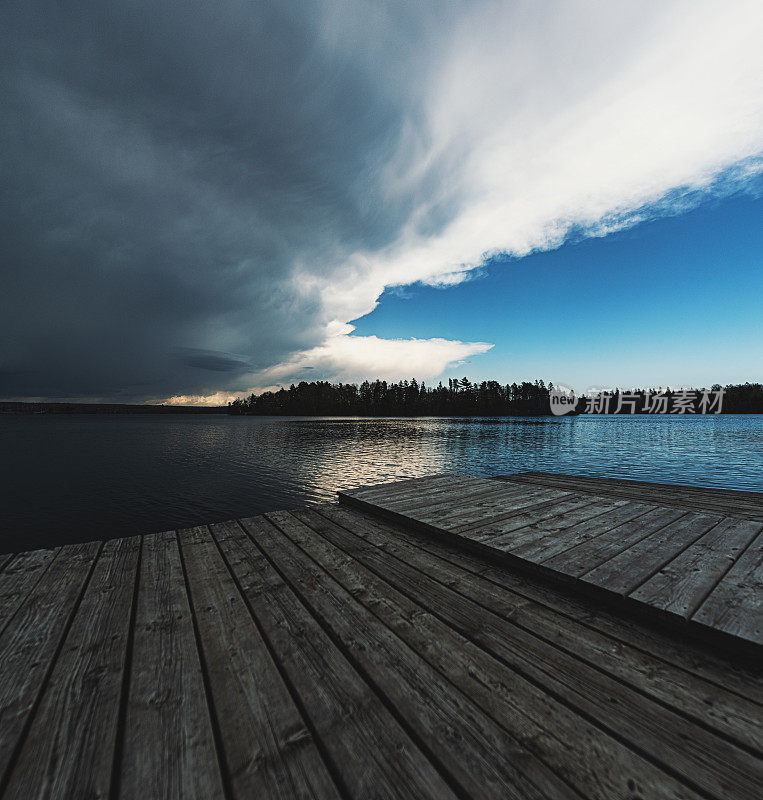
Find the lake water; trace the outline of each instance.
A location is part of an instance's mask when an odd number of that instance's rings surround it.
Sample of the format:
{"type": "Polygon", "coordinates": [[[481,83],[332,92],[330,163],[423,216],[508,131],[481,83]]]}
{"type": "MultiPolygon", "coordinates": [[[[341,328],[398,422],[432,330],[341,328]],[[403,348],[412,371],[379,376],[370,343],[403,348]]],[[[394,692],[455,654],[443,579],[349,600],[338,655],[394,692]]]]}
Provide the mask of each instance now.
{"type": "Polygon", "coordinates": [[[334,499],[337,491],[364,484],[450,471],[486,476],[529,470],[635,479],[763,491],[763,415],[675,416],[580,416],[572,418],[435,418],[393,419],[122,415],[118,416],[5,416],[0,417],[0,444],[3,456],[0,489],[0,552],[10,552],[61,543],[163,530],[334,499]]]}

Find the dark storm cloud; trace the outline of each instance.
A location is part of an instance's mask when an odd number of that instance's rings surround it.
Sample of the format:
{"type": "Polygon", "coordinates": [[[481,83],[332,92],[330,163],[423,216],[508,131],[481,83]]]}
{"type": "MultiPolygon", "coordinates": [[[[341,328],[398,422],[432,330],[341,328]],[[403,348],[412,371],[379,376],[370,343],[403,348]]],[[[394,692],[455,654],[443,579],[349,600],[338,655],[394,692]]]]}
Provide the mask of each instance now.
{"type": "Polygon", "coordinates": [[[236,376],[274,363],[296,350],[319,343],[324,322],[317,296],[293,291],[294,269],[307,263],[313,273],[331,269],[356,248],[382,246],[394,237],[407,209],[371,202],[369,177],[399,127],[401,114],[377,76],[325,43],[327,7],[243,2],[98,2],[86,3],[31,2],[4,4],[0,29],[3,110],[2,160],[0,396],[157,397],[219,390],[215,372],[225,371],[229,389],[237,389],[236,376]],[[235,355],[177,357],[178,347],[235,355]]]}
{"type": "Polygon", "coordinates": [[[190,367],[217,372],[228,372],[239,373],[243,371],[251,370],[251,363],[225,355],[203,350],[180,349],[176,354],[176,358],[182,363],[190,367]]]}

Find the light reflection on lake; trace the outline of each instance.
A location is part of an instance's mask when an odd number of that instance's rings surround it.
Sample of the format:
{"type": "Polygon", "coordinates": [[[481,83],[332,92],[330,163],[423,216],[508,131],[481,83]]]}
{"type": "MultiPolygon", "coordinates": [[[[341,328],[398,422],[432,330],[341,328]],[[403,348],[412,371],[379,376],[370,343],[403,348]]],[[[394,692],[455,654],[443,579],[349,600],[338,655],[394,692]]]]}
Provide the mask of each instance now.
{"type": "Polygon", "coordinates": [[[487,476],[529,470],[637,479],[763,491],[763,415],[539,418],[430,418],[408,419],[309,418],[201,416],[8,416],[0,417],[0,441],[4,452],[0,512],[0,552],[179,527],[333,499],[337,491],[359,485],[448,471],[487,476]]]}

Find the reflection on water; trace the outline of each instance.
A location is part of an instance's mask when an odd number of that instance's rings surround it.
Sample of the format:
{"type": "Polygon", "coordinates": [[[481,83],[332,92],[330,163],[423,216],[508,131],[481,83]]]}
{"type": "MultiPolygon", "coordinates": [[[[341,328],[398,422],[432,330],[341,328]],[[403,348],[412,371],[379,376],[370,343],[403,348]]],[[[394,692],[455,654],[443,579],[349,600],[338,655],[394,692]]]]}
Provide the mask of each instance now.
{"type": "Polygon", "coordinates": [[[0,552],[144,531],[155,531],[333,499],[338,489],[445,471],[490,475],[533,470],[763,490],[763,415],[544,418],[434,419],[281,418],[209,416],[158,417],[128,416],[0,416],[0,441],[4,455],[0,515],[0,552]]]}

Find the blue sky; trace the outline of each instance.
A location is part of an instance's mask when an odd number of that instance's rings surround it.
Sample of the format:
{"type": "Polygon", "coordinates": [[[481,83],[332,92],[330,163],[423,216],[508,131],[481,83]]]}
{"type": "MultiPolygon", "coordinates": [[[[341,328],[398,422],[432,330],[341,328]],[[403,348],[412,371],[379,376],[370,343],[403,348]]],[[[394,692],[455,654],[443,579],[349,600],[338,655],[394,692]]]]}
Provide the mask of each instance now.
{"type": "Polygon", "coordinates": [[[355,322],[357,334],[390,338],[441,337],[494,343],[493,349],[445,372],[443,377],[466,375],[475,380],[494,378],[502,381],[548,379],[583,390],[592,386],[700,385],[763,380],[763,197],[744,193],[705,202],[687,213],[655,219],[601,238],[587,238],[522,258],[496,258],[467,281],[445,289],[418,284],[385,291],[376,310],[355,322]]]}

